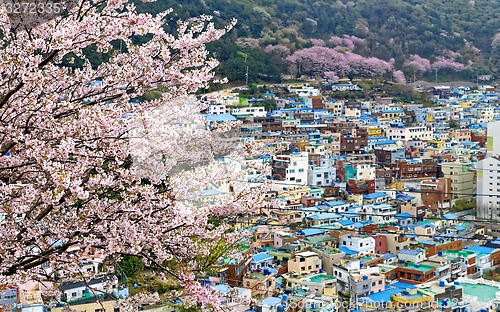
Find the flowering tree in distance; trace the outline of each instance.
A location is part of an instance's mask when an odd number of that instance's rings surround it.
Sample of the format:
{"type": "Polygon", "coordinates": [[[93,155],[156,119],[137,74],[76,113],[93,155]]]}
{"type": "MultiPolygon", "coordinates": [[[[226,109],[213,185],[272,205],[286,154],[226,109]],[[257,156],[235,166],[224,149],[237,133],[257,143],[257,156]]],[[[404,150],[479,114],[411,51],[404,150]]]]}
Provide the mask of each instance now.
{"type": "Polygon", "coordinates": [[[329,76],[333,75],[344,76],[350,73],[366,77],[380,76],[391,70],[392,66],[389,62],[373,57],[365,57],[349,51],[344,51],[342,46],[337,46],[341,49],[318,46],[302,49],[295,52],[291,55],[287,57],[288,61],[294,64],[298,64],[302,71],[313,74],[322,74],[329,73],[329,76]]]}
{"type": "Polygon", "coordinates": [[[13,23],[4,7],[0,7],[1,33],[0,70],[0,211],[3,219],[0,225],[0,285],[13,286],[28,280],[53,280],[55,270],[59,278],[81,277],[80,264],[89,249],[95,249],[105,256],[137,255],[148,264],[167,271],[178,279],[185,292],[202,305],[217,305],[217,296],[194,280],[194,273],[204,271],[206,263],[204,256],[211,255],[222,239],[230,245],[239,238],[223,223],[210,221],[222,216],[250,211],[259,203],[261,192],[251,192],[245,184],[232,185],[232,191],[215,197],[201,196],[209,181],[218,186],[235,179],[238,169],[214,161],[214,147],[217,143],[211,135],[216,129],[209,130],[197,114],[203,108],[187,96],[211,80],[218,61],[209,58],[204,44],[218,39],[232,27],[232,23],[223,29],[216,29],[207,16],[188,22],[180,22],[175,36],[164,31],[166,11],[156,16],[137,13],[133,5],[124,0],[96,1],[80,0],[64,14],[44,23],[25,25],[13,23]],[[100,52],[107,53],[109,60],[93,67],[84,52],[85,48],[93,46],[100,52]],[[133,99],[156,87],[165,90],[160,99],[133,104],[133,99]],[[82,66],[67,67],[65,62],[72,62],[70,57],[81,60],[82,66]],[[144,37],[143,43],[137,46],[132,43],[133,36],[144,37]],[[164,266],[169,261],[178,263],[175,267],[164,266]]]}

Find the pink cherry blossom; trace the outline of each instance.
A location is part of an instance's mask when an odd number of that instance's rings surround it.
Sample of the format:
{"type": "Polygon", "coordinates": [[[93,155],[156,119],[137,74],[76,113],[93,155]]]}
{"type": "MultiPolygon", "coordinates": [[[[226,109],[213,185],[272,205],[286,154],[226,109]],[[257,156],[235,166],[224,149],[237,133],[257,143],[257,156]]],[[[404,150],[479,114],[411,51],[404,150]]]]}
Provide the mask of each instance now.
{"type": "Polygon", "coordinates": [[[323,74],[327,72],[332,72],[339,76],[344,76],[350,73],[357,75],[369,77],[381,75],[389,71],[392,67],[390,63],[380,59],[372,57],[364,57],[358,54],[333,48],[314,46],[313,47],[299,50],[288,57],[287,60],[300,66],[301,70],[314,74],[323,74]]]}
{"type": "Polygon", "coordinates": [[[495,49],[499,47],[500,47],[500,33],[497,33],[493,39],[492,42],[492,48],[495,49]]]}
{"type": "MultiPolygon", "coordinates": [[[[220,30],[205,16],[179,23],[175,36],[165,31],[168,10],[155,16],[137,13],[134,5],[124,0],[112,0],[97,7],[93,1],[84,0],[64,16],[26,30],[10,29],[7,22],[0,25],[2,33],[0,59],[0,211],[6,216],[0,227],[0,285],[15,286],[27,280],[54,279],[54,271],[62,278],[81,277],[80,264],[90,258],[89,250],[97,250],[101,258],[119,259],[121,255],[138,255],[149,265],[158,267],[179,278],[187,294],[205,305],[218,303],[192,279],[192,271],[200,269],[197,260],[210,253],[211,246],[221,241],[235,241],[234,234],[228,234],[229,224],[213,225],[210,218],[254,211],[263,200],[262,192],[244,183],[229,185],[231,181],[241,181],[244,171],[241,164],[246,151],[237,145],[225,155],[233,161],[221,163],[214,159],[222,140],[215,136],[237,125],[210,127],[200,115],[203,106],[190,96],[213,79],[217,61],[209,57],[206,44],[218,39],[233,27],[234,21],[220,30]],[[93,67],[83,51],[94,44],[99,52],[109,52],[110,60],[93,67]],[[165,91],[159,99],[137,103],[133,100],[158,87],[165,91]],[[62,60],[69,52],[81,59],[83,66],[76,68],[67,68],[62,60]],[[217,186],[231,189],[218,196],[204,196],[203,191],[217,186]],[[168,259],[177,262],[182,271],[162,266],[168,259]],[[144,44],[133,44],[132,36],[143,36],[144,44]],[[120,42],[120,47],[112,46],[112,42],[120,42]]],[[[155,295],[135,301],[154,300],[155,295]]],[[[8,21],[7,16],[0,16],[0,21],[8,21]]]]}
{"type": "Polygon", "coordinates": [[[404,73],[402,71],[398,70],[393,72],[393,77],[395,81],[395,82],[403,84],[404,83],[406,83],[406,79],[404,73]]]}
{"type": "Polygon", "coordinates": [[[457,71],[463,70],[465,69],[465,65],[455,61],[453,59],[447,58],[443,56],[440,56],[435,59],[437,60],[432,63],[432,69],[436,70],[445,69],[445,68],[450,69],[457,71]]]}
{"type": "Polygon", "coordinates": [[[321,39],[310,39],[311,43],[315,46],[323,46],[325,45],[325,41],[321,39]]]}
{"type": "Polygon", "coordinates": [[[410,55],[410,60],[406,62],[405,62],[404,66],[409,68],[422,74],[423,73],[431,69],[431,63],[428,59],[420,57],[419,55],[410,55]]]}

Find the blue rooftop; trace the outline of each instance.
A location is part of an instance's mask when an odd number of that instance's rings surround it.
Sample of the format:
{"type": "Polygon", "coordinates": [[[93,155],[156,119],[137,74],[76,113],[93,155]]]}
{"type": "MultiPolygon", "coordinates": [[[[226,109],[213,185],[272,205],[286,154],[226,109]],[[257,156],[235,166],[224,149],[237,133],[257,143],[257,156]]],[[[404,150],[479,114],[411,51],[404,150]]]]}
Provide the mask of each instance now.
{"type": "Polygon", "coordinates": [[[381,145],[396,144],[396,141],[392,140],[387,140],[383,141],[373,143],[376,145],[381,145]]]}
{"type": "Polygon", "coordinates": [[[427,245],[436,245],[436,242],[427,240],[419,240],[419,243],[427,245]]]}
{"type": "Polygon", "coordinates": [[[415,289],[416,287],[415,285],[403,282],[397,282],[390,285],[396,287],[403,289],[415,289]]]}
{"type": "Polygon", "coordinates": [[[424,252],[424,251],[420,249],[414,250],[406,249],[403,249],[399,250],[400,255],[401,254],[412,255],[418,255],[420,253],[424,252]]]}
{"type": "Polygon", "coordinates": [[[396,288],[387,289],[383,291],[366,296],[368,297],[363,297],[359,299],[359,301],[368,303],[373,302],[390,302],[391,300],[391,295],[397,293],[401,292],[401,288],[394,287],[396,288]]]}
{"type": "Polygon", "coordinates": [[[282,300],[280,298],[272,297],[268,297],[262,300],[262,304],[267,306],[272,307],[276,306],[280,304],[282,300]]]}
{"type": "Polygon", "coordinates": [[[333,219],[343,217],[339,214],[335,213],[321,213],[319,214],[314,214],[307,217],[308,219],[317,220],[333,219]]]}
{"type": "Polygon", "coordinates": [[[492,248],[483,246],[473,246],[469,248],[469,250],[480,253],[489,254],[490,254],[496,249],[492,248]]]}
{"type": "Polygon", "coordinates": [[[339,224],[343,226],[349,226],[354,224],[354,222],[350,220],[343,220],[339,221],[339,224]]]}
{"type": "Polygon", "coordinates": [[[307,236],[319,235],[324,234],[325,231],[324,230],[316,229],[304,229],[302,230],[297,232],[298,235],[307,236]]]}
{"type": "Polygon", "coordinates": [[[366,225],[360,222],[357,222],[353,224],[354,228],[362,228],[366,225]]]}
{"type": "Polygon", "coordinates": [[[356,255],[359,253],[344,246],[342,246],[338,248],[341,252],[343,252],[347,255],[356,255]]]}
{"type": "Polygon", "coordinates": [[[364,199],[374,199],[379,198],[384,196],[388,196],[387,195],[385,192],[373,192],[375,193],[368,194],[363,196],[364,199]]]}
{"type": "Polygon", "coordinates": [[[413,218],[413,215],[407,212],[403,212],[405,213],[399,213],[395,215],[396,218],[401,219],[409,218],[413,218]]]}
{"type": "Polygon", "coordinates": [[[382,113],[404,113],[404,110],[396,109],[394,110],[381,110],[382,113]]]}
{"type": "Polygon", "coordinates": [[[396,199],[402,199],[400,200],[410,201],[414,199],[416,197],[405,194],[397,194],[396,197],[396,199]]]}
{"type": "Polygon", "coordinates": [[[387,259],[395,258],[396,256],[395,254],[387,253],[386,253],[383,255],[384,259],[385,260],[389,260],[387,259]]]}
{"type": "Polygon", "coordinates": [[[272,259],[273,258],[266,253],[262,252],[254,255],[252,261],[252,263],[256,263],[270,259],[272,259]]]}
{"type": "Polygon", "coordinates": [[[237,119],[233,115],[229,114],[225,113],[227,114],[218,114],[220,115],[213,114],[205,115],[206,120],[212,122],[217,122],[232,121],[236,121],[237,119]]]}
{"type": "Polygon", "coordinates": [[[201,192],[201,195],[204,196],[213,196],[223,194],[225,194],[225,192],[215,189],[211,189],[209,190],[205,190],[201,192]]]}
{"type": "Polygon", "coordinates": [[[459,231],[463,231],[466,230],[466,227],[462,225],[458,225],[454,227],[455,229],[459,231]]]}
{"type": "Polygon", "coordinates": [[[345,205],[345,202],[343,201],[329,201],[325,203],[327,204],[325,205],[331,206],[329,207],[338,206],[345,205]]]}
{"type": "Polygon", "coordinates": [[[456,220],[458,217],[455,215],[451,213],[447,213],[447,214],[442,215],[442,218],[448,220],[456,220]]]}
{"type": "Polygon", "coordinates": [[[217,293],[224,294],[229,292],[231,288],[231,287],[227,285],[219,284],[220,285],[211,286],[217,293]]]}

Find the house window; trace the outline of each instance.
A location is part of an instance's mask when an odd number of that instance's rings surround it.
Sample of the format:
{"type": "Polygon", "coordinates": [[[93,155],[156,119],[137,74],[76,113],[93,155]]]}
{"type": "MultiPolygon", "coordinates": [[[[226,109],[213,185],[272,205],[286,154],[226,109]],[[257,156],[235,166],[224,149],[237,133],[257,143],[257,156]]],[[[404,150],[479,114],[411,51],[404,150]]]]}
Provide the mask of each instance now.
{"type": "Polygon", "coordinates": [[[72,292],[71,296],[74,297],[76,297],[77,296],[77,292],[72,292]]]}

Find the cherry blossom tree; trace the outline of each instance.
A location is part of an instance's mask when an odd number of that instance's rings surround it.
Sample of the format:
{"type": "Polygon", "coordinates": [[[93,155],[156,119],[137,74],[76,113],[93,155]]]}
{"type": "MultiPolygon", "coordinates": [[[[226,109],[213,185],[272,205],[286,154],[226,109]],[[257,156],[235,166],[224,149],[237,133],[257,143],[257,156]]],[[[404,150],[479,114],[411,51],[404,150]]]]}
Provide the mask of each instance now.
{"type": "Polygon", "coordinates": [[[465,65],[458,62],[453,59],[455,58],[450,57],[438,56],[434,62],[432,64],[431,68],[435,70],[445,69],[449,69],[457,71],[460,71],[465,69],[465,65]]]}
{"type": "Polygon", "coordinates": [[[284,58],[290,55],[290,50],[287,46],[281,45],[267,45],[264,50],[267,53],[277,55],[284,58]]]}
{"type": "Polygon", "coordinates": [[[295,52],[287,58],[288,61],[299,66],[302,71],[312,74],[319,74],[323,75],[328,72],[332,78],[332,74],[339,76],[344,76],[350,73],[357,75],[368,77],[379,76],[391,70],[392,66],[389,62],[373,57],[367,57],[348,51],[319,46],[313,46],[313,47],[300,50],[295,52]]]}
{"type": "Polygon", "coordinates": [[[406,83],[406,79],[404,73],[402,71],[398,70],[393,72],[393,78],[395,81],[395,82],[403,84],[406,83]]]}
{"type": "MultiPolygon", "coordinates": [[[[0,224],[0,285],[11,287],[29,280],[54,280],[56,271],[58,278],[81,278],[80,266],[90,250],[98,250],[102,256],[117,259],[122,255],[140,256],[146,264],[161,269],[178,278],[186,294],[203,306],[218,304],[217,296],[195,280],[195,274],[202,274],[207,264],[202,259],[213,252],[213,245],[222,240],[233,245],[239,238],[224,221],[212,222],[222,216],[252,211],[260,202],[262,192],[253,190],[245,183],[233,183],[244,175],[238,160],[246,150],[235,146],[230,155],[234,161],[221,163],[214,160],[215,151],[221,144],[214,134],[230,130],[233,125],[208,125],[198,113],[204,108],[189,95],[212,80],[217,61],[209,57],[205,45],[219,38],[233,27],[233,22],[223,29],[217,29],[207,16],[178,24],[175,36],[165,31],[165,21],[170,10],[155,16],[137,13],[134,6],[125,0],[94,1],[79,0],[65,14],[35,25],[14,25],[4,6],[0,6],[1,33],[0,70],[0,210],[3,220],[0,224]],[[84,51],[93,47],[108,57],[106,62],[93,66],[84,51]],[[155,88],[166,90],[159,99],[137,103],[133,100],[155,88]],[[228,190],[217,196],[203,196],[204,189],[228,185],[228,190]],[[79,60],[81,66],[66,66],[74,60],[79,60]],[[136,37],[143,37],[142,44],[133,44],[136,37]],[[167,261],[178,265],[169,268],[167,261]]],[[[143,299],[128,301],[129,308],[143,303],[143,299]]]]}
{"type": "Polygon", "coordinates": [[[311,43],[315,46],[323,46],[325,45],[325,41],[321,39],[316,39],[312,38],[314,39],[310,39],[311,43]]]}
{"type": "Polygon", "coordinates": [[[429,60],[418,55],[410,55],[410,60],[406,62],[405,61],[404,67],[408,68],[413,71],[422,74],[427,71],[431,69],[431,63],[429,60]]]}
{"type": "Polygon", "coordinates": [[[497,72],[500,67],[500,56],[499,58],[500,52],[500,33],[497,33],[494,37],[491,45],[492,49],[491,51],[489,63],[491,69],[495,72],[497,72]]]}

